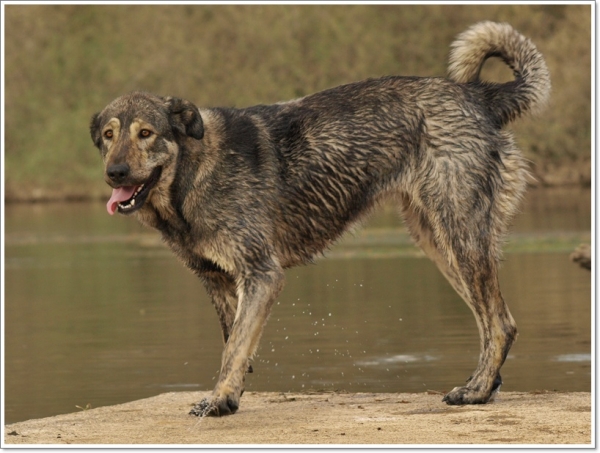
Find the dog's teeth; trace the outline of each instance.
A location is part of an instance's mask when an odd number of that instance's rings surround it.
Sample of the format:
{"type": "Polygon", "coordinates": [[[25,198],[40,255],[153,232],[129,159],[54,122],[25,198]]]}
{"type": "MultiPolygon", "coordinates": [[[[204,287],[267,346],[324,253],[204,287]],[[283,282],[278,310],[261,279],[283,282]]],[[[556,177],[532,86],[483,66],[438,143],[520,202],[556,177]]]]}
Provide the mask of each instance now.
{"type": "Polygon", "coordinates": [[[132,199],[130,202],[130,205],[132,208],[135,204],[135,199],[132,199]]]}

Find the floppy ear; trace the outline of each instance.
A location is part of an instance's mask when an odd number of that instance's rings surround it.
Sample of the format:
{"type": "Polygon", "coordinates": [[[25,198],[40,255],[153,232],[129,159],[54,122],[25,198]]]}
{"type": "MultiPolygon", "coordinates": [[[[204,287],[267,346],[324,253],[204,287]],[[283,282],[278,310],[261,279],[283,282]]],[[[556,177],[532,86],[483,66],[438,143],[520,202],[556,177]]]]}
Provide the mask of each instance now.
{"type": "Polygon", "coordinates": [[[98,112],[93,115],[90,122],[90,132],[92,140],[95,146],[99,148],[101,147],[100,124],[100,113],[98,112]]]}
{"type": "Polygon", "coordinates": [[[172,129],[183,135],[187,135],[198,140],[202,139],[204,134],[203,122],[197,107],[195,105],[188,101],[173,97],[165,97],[165,103],[170,114],[169,119],[172,129]]]}

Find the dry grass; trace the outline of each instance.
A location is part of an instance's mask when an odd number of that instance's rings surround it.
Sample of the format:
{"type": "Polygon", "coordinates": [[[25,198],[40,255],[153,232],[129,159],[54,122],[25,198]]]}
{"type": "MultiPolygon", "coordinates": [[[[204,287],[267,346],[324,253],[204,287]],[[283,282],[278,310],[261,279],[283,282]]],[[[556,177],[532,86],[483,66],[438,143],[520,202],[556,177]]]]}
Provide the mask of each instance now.
{"type": "MultiPolygon", "coordinates": [[[[523,121],[516,126],[520,145],[540,173],[548,166],[578,165],[591,159],[591,5],[381,5],[335,6],[265,5],[257,6],[161,5],[5,5],[5,147],[6,189],[8,198],[93,197],[106,192],[101,176],[101,164],[87,133],[90,116],[119,94],[138,89],[188,98],[201,106],[243,106],[289,99],[350,81],[389,74],[437,76],[445,75],[448,47],[454,36],[478,20],[508,21],[534,41],[545,56],[554,82],[551,108],[540,118],[523,121]]],[[[489,69],[489,77],[502,77],[502,69],[489,69]]]]}

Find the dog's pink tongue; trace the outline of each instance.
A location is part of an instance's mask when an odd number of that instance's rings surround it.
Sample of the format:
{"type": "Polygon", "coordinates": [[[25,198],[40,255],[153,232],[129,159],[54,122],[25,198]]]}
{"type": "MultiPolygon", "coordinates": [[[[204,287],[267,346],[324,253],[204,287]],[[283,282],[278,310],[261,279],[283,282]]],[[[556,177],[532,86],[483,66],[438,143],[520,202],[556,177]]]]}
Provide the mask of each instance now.
{"type": "Polygon", "coordinates": [[[136,186],[125,186],[113,190],[112,194],[107,204],[107,210],[110,215],[112,215],[116,212],[118,204],[125,201],[129,200],[133,196],[136,186]]]}

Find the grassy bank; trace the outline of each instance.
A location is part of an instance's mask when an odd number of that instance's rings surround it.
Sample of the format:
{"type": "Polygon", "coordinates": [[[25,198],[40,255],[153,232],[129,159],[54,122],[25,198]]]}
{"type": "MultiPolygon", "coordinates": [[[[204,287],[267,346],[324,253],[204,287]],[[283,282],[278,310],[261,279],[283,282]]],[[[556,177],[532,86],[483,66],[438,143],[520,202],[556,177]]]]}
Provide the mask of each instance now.
{"type": "MultiPolygon", "coordinates": [[[[552,76],[553,90],[551,105],[539,118],[521,120],[514,126],[520,147],[531,161],[540,184],[589,183],[591,172],[591,5],[382,5],[334,6],[84,5],[5,5],[5,171],[7,200],[75,199],[99,198],[107,194],[100,161],[88,135],[89,116],[115,97],[131,90],[145,90],[187,98],[202,106],[243,106],[289,99],[351,81],[391,74],[430,76],[444,76],[449,46],[455,35],[479,20],[507,21],[533,40],[545,57],[552,76]]],[[[502,81],[511,75],[501,64],[486,67],[485,77],[502,81]]]]}

